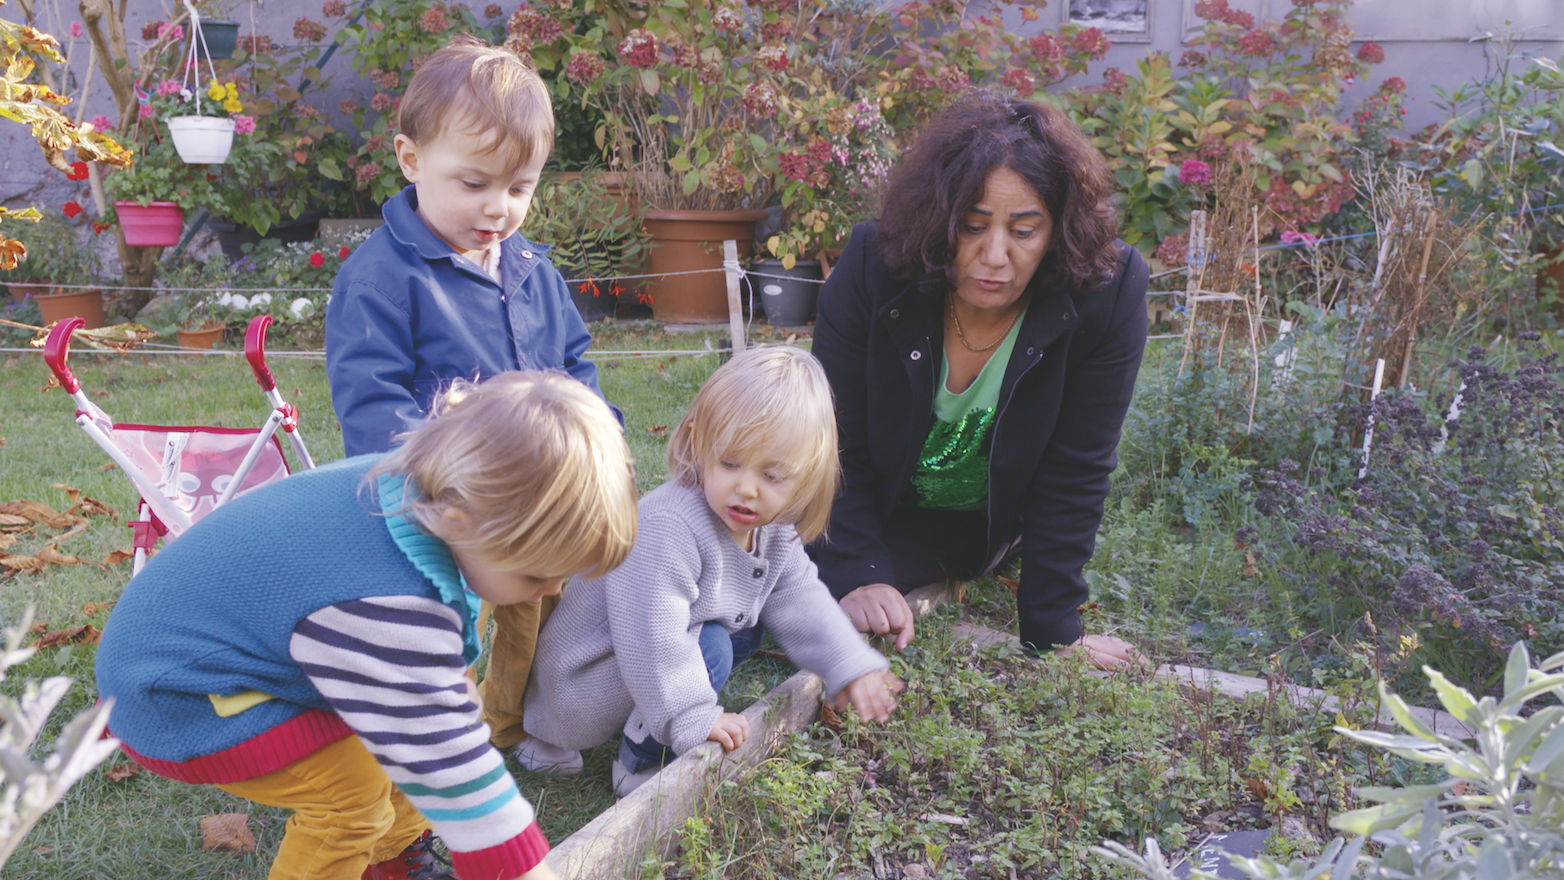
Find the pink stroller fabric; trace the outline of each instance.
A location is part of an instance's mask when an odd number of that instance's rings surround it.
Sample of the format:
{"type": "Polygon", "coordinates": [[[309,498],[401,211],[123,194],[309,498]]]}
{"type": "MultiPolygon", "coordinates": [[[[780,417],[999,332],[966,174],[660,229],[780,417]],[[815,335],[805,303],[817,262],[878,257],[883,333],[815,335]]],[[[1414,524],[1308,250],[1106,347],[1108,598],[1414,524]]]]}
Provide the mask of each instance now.
{"type": "MultiPolygon", "coordinates": [[[[155,479],[162,494],[195,522],[214,509],[220,496],[229,486],[245,455],[259,431],[252,429],[189,426],[167,426],[115,424],[111,436],[143,473],[155,479]]],[[[265,447],[234,497],[289,475],[289,470],[278,438],[274,435],[265,447]]],[[[177,537],[180,531],[172,524],[166,524],[172,536],[177,537]]]]}

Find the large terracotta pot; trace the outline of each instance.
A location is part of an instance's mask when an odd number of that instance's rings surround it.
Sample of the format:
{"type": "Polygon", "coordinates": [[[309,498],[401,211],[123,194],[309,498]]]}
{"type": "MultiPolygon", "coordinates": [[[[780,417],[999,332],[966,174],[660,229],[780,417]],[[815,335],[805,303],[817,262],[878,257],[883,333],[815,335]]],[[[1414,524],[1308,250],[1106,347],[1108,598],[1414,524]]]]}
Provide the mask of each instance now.
{"type": "Polygon", "coordinates": [[[47,282],[27,283],[20,283],[8,282],[7,286],[14,301],[20,302],[30,295],[35,297],[39,295],[49,293],[51,287],[47,282]]]}
{"type": "Polygon", "coordinates": [[[116,201],[114,204],[126,245],[131,246],[171,246],[178,245],[184,219],[183,209],[176,202],[154,201],[145,206],[126,201],[116,201]]]}
{"type": "Polygon", "coordinates": [[[105,312],[102,292],[98,290],[71,290],[54,293],[33,294],[38,305],[44,326],[72,317],[81,317],[85,322],[83,329],[103,328],[105,321],[105,312]]]}
{"type": "MultiPolygon", "coordinates": [[[[721,270],[723,262],[723,241],[736,241],[740,262],[744,261],[752,251],[756,222],[766,217],[764,210],[699,211],[685,210],[650,210],[643,213],[643,224],[652,241],[647,272],[652,275],[699,270],[721,270]]],[[[686,324],[724,323],[728,320],[726,275],[720,271],[707,271],[702,273],[649,279],[646,287],[656,319],[665,323],[686,324]]]]}
{"type": "Polygon", "coordinates": [[[212,349],[223,337],[225,329],[223,324],[195,329],[176,329],[176,337],[180,346],[187,349],[206,350],[212,349]]]}

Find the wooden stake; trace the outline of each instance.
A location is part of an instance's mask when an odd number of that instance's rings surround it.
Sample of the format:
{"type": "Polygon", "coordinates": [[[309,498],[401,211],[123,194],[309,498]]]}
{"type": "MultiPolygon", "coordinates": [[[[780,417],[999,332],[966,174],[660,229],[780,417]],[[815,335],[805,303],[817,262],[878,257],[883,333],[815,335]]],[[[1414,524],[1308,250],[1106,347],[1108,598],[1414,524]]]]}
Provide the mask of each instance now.
{"type": "Polygon", "coordinates": [[[1374,404],[1381,392],[1384,377],[1385,361],[1382,357],[1376,360],[1376,368],[1371,392],[1370,407],[1362,448],[1362,463],[1357,475],[1357,479],[1362,479],[1367,472],[1375,421],[1374,410],[1374,404]]]}
{"type": "Polygon", "coordinates": [[[735,241],[729,240],[724,242],[724,268],[726,272],[728,312],[733,354],[738,354],[746,349],[740,290],[740,280],[741,274],[735,241]]]}

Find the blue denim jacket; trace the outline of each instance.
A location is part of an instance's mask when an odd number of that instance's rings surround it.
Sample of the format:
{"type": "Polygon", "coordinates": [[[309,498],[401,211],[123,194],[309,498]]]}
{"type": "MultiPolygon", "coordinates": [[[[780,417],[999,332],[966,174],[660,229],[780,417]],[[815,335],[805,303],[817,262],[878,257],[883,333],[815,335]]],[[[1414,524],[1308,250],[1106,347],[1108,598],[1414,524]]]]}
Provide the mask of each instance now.
{"type": "Polygon", "coordinates": [[[456,378],[483,380],[503,371],[520,369],[563,370],[601,396],[595,365],[583,357],[592,339],[572,301],[565,281],[544,254],[548,248],[514,235],[501,243],[500,263],[504,289],[478,265],[436,237],[417,215],[415,189],[410,185],[383,205],[385,223],[345,261],[335,280],[325,319],[327,373],[348,456],[384,451],[392,445],[394,435],[416,429],[423,422],[434,395],[456,378]]]}

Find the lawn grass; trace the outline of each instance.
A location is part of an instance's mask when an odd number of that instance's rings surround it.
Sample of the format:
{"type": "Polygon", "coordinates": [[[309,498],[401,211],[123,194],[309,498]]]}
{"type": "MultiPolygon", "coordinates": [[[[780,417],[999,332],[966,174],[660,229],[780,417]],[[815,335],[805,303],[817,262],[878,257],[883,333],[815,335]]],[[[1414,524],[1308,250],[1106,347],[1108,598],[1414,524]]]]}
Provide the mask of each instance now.
{"type": "MultiPolygon", "coordinates": [[[[183,785],[145,773],[115,782],[105,772],[128,762],[121,758],[92,773],[43,819],[5,869],[6,878],[101,878],[119,880],[198,878],[263,878],[281,835],[285,812],[254,805],[211,788],[183,785]],[[201,852],[197,818],[219,812],[249,812],[259,852],[246,855],[201,852]]],[[[130,545],[125,520],[134,513],[135,495],[130,483],[72,421],[72,402],[50,379],[40,356],[12,354],[0,360],[0,500],[31,499],[63,511],[73,503],[60,483],[113,507],[120,517],[92,516],[86,530],[59,543],[59,551],[93,562],[130,545]]],[[[70,363],[89,397],[120,423],[257,426],[269,410],[246,365],[229,344],[230,356],[201,357],[73,352],[70,363]]],[[[623,410],[640,488],[647,491],[663,481],[666,437],[705,378],[717,367],[721,333],[668,335],[647,322],[594,326],[604,394],[623,410]],[[664,351],[677,349],[713,352],[614,358],[613,351],[664,351]]],[[[0,581],[0,621],[15,621],[29,603],[51,630],[88,623],[103,627],[109,609],[83,607],[114,601],[130,577],[130,562],[49,567],[39,574],[10,576],[0,581]]],[[[537,805],[545,834],[557,842],[613,803],[608,771],[615,747],[610,744],[588,752],[585,773],[573,779],[544,778],[513,767],[524,792],[537,805]]],[[[303,434],[318,464],[342,458],[341,435],[331,409],[323,360],[277,354],[269,362],[284,397],[300,408],[303,434]]],[[[3,686],[10,694],[26,680],[61,674],[76,678],[47,735],[97,698],[93,677],[94,644],[47,650],[16,669],[3,686]]],[[[792,674],[790,663],[761,656],[737,669],[722,698],[736,712],[792,674]]],[[[62,532],[43,530],[25,535],[5,552],[31,555],[62,532]]]]}

